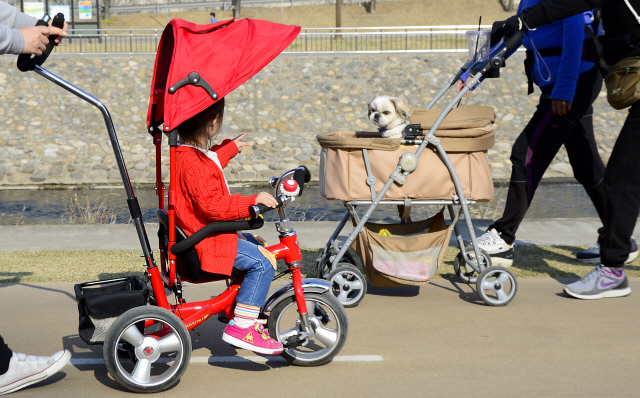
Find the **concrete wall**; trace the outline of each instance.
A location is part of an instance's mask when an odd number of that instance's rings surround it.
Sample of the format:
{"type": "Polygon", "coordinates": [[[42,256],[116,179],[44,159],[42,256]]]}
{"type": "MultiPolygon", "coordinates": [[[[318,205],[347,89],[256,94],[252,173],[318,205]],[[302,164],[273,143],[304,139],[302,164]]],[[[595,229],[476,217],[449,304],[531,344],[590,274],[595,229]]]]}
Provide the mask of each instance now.
{"type": "MultiPolygon", "coordinates": [[[[263,181],[287,168],[303,164],[309,166],[317,179],[320,148],[315,140],[316,133],[338,129],[373,129],[367,119],[367,103],[375,92],[405,96],[413,107],[423,107],[465,60],[464,54],[442,54],[323,56],[282,55],[229,96],[221,138],[234,137],[243,132],[249,132],[254,145],[231,162],[226,170],[229,181],[263,181]]],[[[119,176],[102,118],[96,109],[33,73],[19,73],[15,67],[15,57],[0,57],[0,185],[65,184],[119,184],[119,176]]],[[[111,111],[132,180],[138,183],[152,182],[154,156],[151,138],[144,130],[154,58],[150,56],[100,56],[54,55],[47,64],[49,69],[103,101],[111,111]]],[[[510,170],[509,156],[511,145],[535,109],[537,95],[526,96],[526,82],[522,69],[522,53],[517,53],[502,72],[502,78],[487,80],[476,92],[463,99],[463,105],[482,104],[494,106],[497,115],[496,146],[489,152],[494,178],[508,178],[510,170]]],[[[606,102],[606,98],[599,98],[595,106],[595,120],[598,143],[603,158],[607,159],[626,113],[614,111],[606,102]]],[[[572,177],[566,154],[561,150],[546,177],[572,177]]],[[[211,68],[215,68],[215,60],[211,60],[211,68]]]]}

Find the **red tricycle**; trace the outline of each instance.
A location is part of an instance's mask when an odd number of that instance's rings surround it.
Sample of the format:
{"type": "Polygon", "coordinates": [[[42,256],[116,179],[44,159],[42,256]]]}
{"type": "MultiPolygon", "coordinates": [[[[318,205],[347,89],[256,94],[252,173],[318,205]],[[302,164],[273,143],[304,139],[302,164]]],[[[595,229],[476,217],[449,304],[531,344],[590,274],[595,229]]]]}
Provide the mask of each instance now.
{"type": "MultiPolygon", "coordinates": [[[[179,20],[172,20],[163,33],[156,59],[148,118],[148,128],[156,149],[156,184],[158,207],[160,265],[156,264],[144,226],[141,209],[132,187],[112,120],[106,107],[97,99],[41,67],[47,56],[21,60],[21,70],[32,70],[98,108],[103,115],[127,196],[127,202],[143,251],[147,281],[135,277],[85,283],[76,286],[80,316],[80,336],[90,344],[103,344],[103,354],[109,372],[118,383],[133,392],[158,392],[174,386],[185,372],[190,360],[192,347],[189,332],[215,314],[223,321],[233,318],[235,301],[244,274],[220,275],[202,271],[194,246],[207,236],[215,232],[249,230],[261,227],[264,222],[259,214],[271,209],[262,205],[252,206],[252,219],[210,224],[188,237],[175,222],[175,191],[178,181],[175,158],[177,145],[176,126],[234,89],[260,70],[294,40],[301,28],[249,19],[200,26],[179,20]],[[202,283],[227,279],[227,288],[218,296],[205,301],[188,303],[183,297],[183,282],[202,283]],[[168,191],[162,179],[161,160],[163,133],[168,136],[170,159],[170,181],[168,191]],[[217,60],[211,55],[224,50],[229,53],[217,60]],[[175,304],[168,302],[172,294],[175,304]]],[[[305,167],[299,167],[269,181],[278,201],[279,220],[276,224],[280,242],[267,248],[276,258],[284,260],[287,269],[274,278],[291,273],[292,282],[281,287],[272,294],[261,309],[261,316],[271,336],[283,344],[285,349],[281,355],[294,365],[309,366],[327,364],[341,350],[347,337],[348,322],[344,308],[331,292],[331,285],[325,280],[301,278],[302,258],[296,235],[287,218],[285,207],[302,193],[311,176],[305,167]]]]}

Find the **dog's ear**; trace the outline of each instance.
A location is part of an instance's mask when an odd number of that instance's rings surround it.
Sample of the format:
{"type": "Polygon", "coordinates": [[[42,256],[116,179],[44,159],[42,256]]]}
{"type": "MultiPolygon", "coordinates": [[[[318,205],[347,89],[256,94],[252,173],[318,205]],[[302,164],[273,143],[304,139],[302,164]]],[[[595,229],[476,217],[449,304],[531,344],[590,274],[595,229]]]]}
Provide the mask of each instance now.
{"type": "Polygon", "coordinates": [[[396,113],[405,119],[409,118],[410,107],[409,106],[406,100],[397,97],[393,97],[389,99],[393,104],[396,110],[396,113]]]}
{"type": "Polygon", "coordinates": [[[370,107],[370,105],[376,98],[380,96],[380,92],[376,92],[373,96],[368,102],[368,106],[370,107]]]}

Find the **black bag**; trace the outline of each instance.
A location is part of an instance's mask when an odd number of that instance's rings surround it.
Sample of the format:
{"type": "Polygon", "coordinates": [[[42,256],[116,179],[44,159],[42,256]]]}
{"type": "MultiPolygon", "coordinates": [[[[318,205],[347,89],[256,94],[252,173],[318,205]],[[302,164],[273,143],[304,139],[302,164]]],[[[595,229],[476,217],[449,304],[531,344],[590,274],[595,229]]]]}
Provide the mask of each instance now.
{"type": "Polygon", "coordinates": [[[119,278],[90,282],[74,285],[79,314],[79,325],[78,329],[80,337],[88,344],[102,344],[108,330],[117,317],[130,309],[144,305],[148,302],[149,290],[144,282],[137,275],[119,278]]]}

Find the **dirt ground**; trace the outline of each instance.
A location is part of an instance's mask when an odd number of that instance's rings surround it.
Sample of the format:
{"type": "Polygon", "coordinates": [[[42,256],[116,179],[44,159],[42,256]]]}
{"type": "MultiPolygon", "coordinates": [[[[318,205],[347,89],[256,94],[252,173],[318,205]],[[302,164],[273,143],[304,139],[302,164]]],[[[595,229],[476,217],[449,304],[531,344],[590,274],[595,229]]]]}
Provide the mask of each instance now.
{"type": "MultiPolygon", "coordinates": [[[[499,0],[398,0],[378,2],[374,14],[368,14],[365,5],[342,4],[342,27],[410,26],[451,25],[476,25],[481,15],[483,25],[489,25],[496,20],[502,20],[515,13],[505,11],[499,0]]],[[[250,8],[242,9],[242,17],[263,19],[281,23],[298,25],[304,27],[336,27],[336,4],[316,5],[298,5],[292,8],[285,3],[284,9],[278,7],[250,8]]],[[[105,21],[102,27],[116,29],[163,29],[167,22],[166,13],[159,13],[121,14],[112,16],[112,21],[105,21]]],[[[180,18],[199,24],[209,23],[209,11],[190,11],[188,12],[169,12],[169,19],[180,18]]],[[[233,11],[214,10],[218,20],[231,19],[233,11]]]]}

